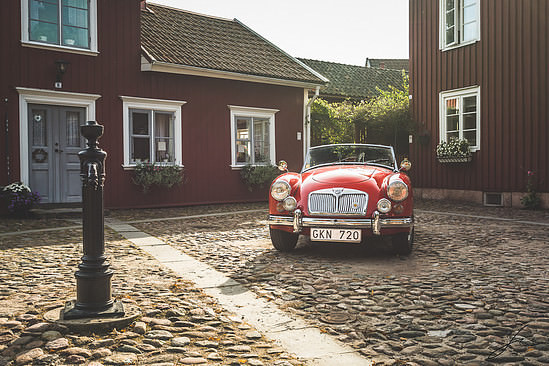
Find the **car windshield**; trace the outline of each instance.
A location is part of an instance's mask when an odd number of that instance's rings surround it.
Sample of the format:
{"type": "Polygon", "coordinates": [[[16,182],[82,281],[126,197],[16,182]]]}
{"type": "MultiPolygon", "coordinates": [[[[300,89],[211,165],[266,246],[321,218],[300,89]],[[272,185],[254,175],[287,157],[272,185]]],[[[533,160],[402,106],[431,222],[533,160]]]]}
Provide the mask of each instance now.
{"type": "Polygon", "coordinates": [[[329,145],[314,147],[310,149],[303,167],[303,171],[319,166],[338,164],[350,164],[363,165],[367,164],[380,165],[392,169],[396,169],[395,159],[392,147],[388,146],[357,144],[342,144],[338,145],[329,145]]]}

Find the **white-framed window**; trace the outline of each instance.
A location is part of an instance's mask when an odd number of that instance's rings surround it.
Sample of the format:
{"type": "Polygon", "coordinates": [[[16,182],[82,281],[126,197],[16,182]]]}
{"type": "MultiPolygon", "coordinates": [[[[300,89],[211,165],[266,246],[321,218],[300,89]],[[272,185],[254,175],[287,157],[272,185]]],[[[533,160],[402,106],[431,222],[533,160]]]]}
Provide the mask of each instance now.
{"type": "Polygon", "coordinates": [[[279,111],[274,109],[234,106],[230,106],[231,144],[231,166],[237,168],[248,164],[257,165],[261,165],[274,164],[276,159],[275,148],[275,114],[279,111]]]}
{"type": "Polygon", "coordinates": [[[24,45],[44,47],[62,48],[68,51],[97,52],[97,0],[21,0],[21,28],[22,33],[21,38],[24,45]]]}
{"type": "Polygon", "coordinates": [[[181,116],[181,108],[186,102],[182,101],[162,100],[122,96],[123,106],[124,167],[130,168],[141,162],[152,162],[156,163],[182,165],[182,139],[181,116]]]}
{"type": "Polygon", "coordinates": [[[440,0],[440,18],[439,22],[440,26],[440,50],[449,49],[476,42],[480,39],[480,0],[440,0]]]}
{"type": "Polygon", "coordinates": [[[440,141],[447,141],[453,137],[461,139],[467,139],[470,145],[471,151],[476,151],[480,149],[480,86],[473,87],[441,92],[440,97],[440,141]]]}

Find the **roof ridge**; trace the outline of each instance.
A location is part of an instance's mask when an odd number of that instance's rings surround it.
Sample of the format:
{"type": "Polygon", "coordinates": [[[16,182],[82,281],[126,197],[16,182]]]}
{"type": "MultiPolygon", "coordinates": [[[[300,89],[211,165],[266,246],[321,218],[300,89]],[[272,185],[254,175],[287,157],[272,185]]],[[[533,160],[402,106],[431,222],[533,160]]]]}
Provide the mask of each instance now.
{"type": "Polygon", "coordinates": [[[154,0],[152,1],[147,1],[147,6],[151,5],[165,8],[176,11],[195,15],[208,18],[214,19],[231,22],[234,22],[236,19],[225,18],[223,17],[206,14],[188,10],[183,9],[170,6],[163,4],[155,3],[154,0]]]}
{"type": "Polygon", "coordinates": [[[348,64],[347,63],[343,63],[332,61],[328,61],[312,59],[300,57],[297,57],[298,60],[304,60],[316,62],[320,62],[334,64],[350,66],[356,67],[365,68],[365,66],[348,64]]]}

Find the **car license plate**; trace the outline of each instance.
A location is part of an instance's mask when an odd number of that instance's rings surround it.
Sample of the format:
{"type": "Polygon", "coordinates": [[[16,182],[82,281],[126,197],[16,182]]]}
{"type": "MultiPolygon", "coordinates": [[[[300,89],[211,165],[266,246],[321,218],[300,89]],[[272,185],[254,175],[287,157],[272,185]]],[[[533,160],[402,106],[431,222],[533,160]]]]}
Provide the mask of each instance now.
{"type": "Polygon", "coordinates": [[[361,229],[333,229],[315,228],[311,228],[311,241],[341,242],[357,243],[361,242],[361,229]]]}

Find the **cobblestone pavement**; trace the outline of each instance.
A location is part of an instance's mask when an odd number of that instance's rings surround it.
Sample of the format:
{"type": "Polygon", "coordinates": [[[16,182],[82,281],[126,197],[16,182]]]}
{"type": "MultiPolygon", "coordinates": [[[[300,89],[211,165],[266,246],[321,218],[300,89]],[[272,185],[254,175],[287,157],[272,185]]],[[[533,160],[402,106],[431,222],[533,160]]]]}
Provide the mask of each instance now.
{"type": "Polygon", "coordinates": [[[456,206],[421,201],[418,205],[415,250],[411,256],[400,258],[391,254],[386,243],[378,240],[365,246],[347,245],[320,245],[301,240],[297,250],[289,254],[272,251],[263,212],[230,217],[136,224],[140,229],[159,237],[187,253],[196,257],[248,286],[259,295],[271,300],[287,311],[300,315],[326,332],[351,345],[380,365],[418,364],[423,365],[540,365],[549,363],[549,230],[547,212],[533,213],[521,210],[495,209],[464,205],[456,206]],[[484,218],[436,214],[434,210],[508,219],[503,221],[484,218]],[[546,225],[530,225],[523,222],[538,221],[546,225]]]}
{"type": "MultiPolygon", "coordinates": [[[[45,323],[42,317],[46,311],[59,307],[66,301],[76,297],[74,274],[81,257],[81,229],[69,229],[49,232],[34,232],[0,236],[0,350],[0,365],[70,365],[85,364],[94,366],[105,365],[155,365],[159,366],[178,365],[271,365],[290,366],[303,364],[257,332],[243,320],[224,310],[193,284],[182,280],[113,232],[106,231],[106,248],[115,272],[112,285],[113,294],[126,303],[137,304],[144,314],[136,323],[125,329],[115,330],[107,334],[76,334],[61,326],[45,323]]],[[[63,219],[48,218],[31,222],[31,228],[44,227],[47,221],[58,225],[63,219]]],[[[73,225],[72,220],[65,219],[68,226],[73,225]]],[[[20,221],[6,220],[12,224],[20,221]]]]}
{"type": "MultiPolygon", "coordinates": [[[[549,365],[549,212],[486,208],[467,205],[443,205],[433,202],[418,202],[415,250],[409,257],[394,257],[381,240],[364,245],[315,245],[303,239],[293,253],[277,253],[270,245],[266,223],[266,204],[209,206],[173,209],[112,211],[111,216],[131,222],[138,228],[209,264],[289,312],[296,314],[355,348],[379,365],[549,365]],[[143,220],[252,209],[260,211],[232,215],[147,222],[143,220]],[[432,211],[452,212],[509,219],[504,221],[485,218],[439,214],[432,211]],[[542,226],[524,223],[529,221],[546,223],[542,226]]],[[[57,364],[121,365],[125,364],[300,365],[299,361],[279,349],[244,322],[228,313],[192,284],[182,281],[113,232],[106,232],[107,249],[114,270],[113,293],[125,302],[137,304],[146,315],[132,327],[107,334],[76,335],[61,327],[44,324],[41,318],[44,312],[75,296],[74,272],[80,257],[81,230],[75,229],[47,232],[27,232],[23,230],[75,225],[74,218],[60,217],[0,223],[0,365],[57,364]],[[18,230],[17,236],[5,233],[18,230]]]]}

